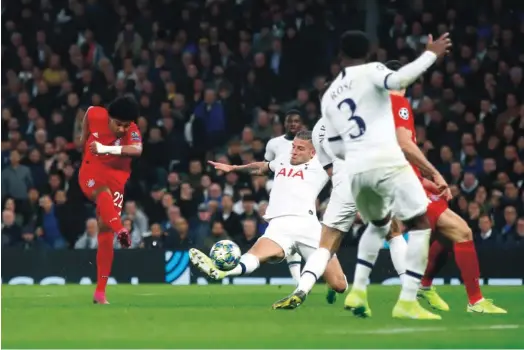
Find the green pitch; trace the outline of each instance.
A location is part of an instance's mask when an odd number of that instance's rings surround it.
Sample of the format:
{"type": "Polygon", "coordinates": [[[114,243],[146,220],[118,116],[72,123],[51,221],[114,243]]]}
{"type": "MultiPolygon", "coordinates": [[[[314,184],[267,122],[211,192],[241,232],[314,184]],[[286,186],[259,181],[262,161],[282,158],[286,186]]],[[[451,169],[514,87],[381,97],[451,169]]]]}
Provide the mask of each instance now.
{"type": "Polygon", "coordinates": [[[343,297],[334,305],[328,305],[324,299],[325,287],[319,285],[301,308],[293,311],[271,311],[271,304],[288,293],[292,287],[260,286],[211,286],[127,285],[109,286],[108,297],[112,305],[91,305],[93,286],[2,286],[2,348],[282,348],[524,348],[524,287],[483,287],[484,293],[510,312],[506,315],[466,314],[466,297],[462,286],[442,287],[438,290],[451,306],[451,311],[443,314],[443,321],[402,321],[391,319],[390,314],[399,291],[398,287],[372,286],[369,292],[370,304],[373,311],[373,319],[357,319],[343,309],[343,297]]]}

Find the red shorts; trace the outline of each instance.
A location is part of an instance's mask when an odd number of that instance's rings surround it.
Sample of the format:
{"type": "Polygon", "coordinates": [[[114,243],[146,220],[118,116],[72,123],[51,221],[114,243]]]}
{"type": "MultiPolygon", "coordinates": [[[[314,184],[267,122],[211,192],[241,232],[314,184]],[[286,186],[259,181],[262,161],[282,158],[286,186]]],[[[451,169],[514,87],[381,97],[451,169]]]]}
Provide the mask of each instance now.
{"type": "Polygon", "coordinates": [[[428,198],[430,202],[427,207],[427,211],[426,213],[429,220],[430,226],[433,231],[435,230],[438,220],[443,212],[448,209],[448,204],[446,200],[440,196],[428,193],[428,198]]]}
{"type": "Polygon", "coordinates": [[[117,171],[111,171],[111,169],[106,169],[95,167],[81,167],[79,173],[79,184],[84,194],[91,200],[93,200],[93,193],[99,188],[104,186],[109,188],[113,197],[114,206],[118,212],[121,212],[123,204],[125,185],[129,177],[129,174],[117,171]]]}

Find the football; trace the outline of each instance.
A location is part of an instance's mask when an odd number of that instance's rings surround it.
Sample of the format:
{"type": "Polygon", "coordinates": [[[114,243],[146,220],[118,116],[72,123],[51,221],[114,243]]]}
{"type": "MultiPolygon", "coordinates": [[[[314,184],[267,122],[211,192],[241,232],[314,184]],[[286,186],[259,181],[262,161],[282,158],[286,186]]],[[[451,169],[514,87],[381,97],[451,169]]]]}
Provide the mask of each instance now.
{"type": "Polygon", "coordinates": [[[210,252],[210,257],[214,263],[217,268],[223,271],[227,271],[231,270],[237,266],[240,260],[241,254],[240,249],[237,244],[232,241],[228,240],[221,240],[214,244],[210,252]]]}

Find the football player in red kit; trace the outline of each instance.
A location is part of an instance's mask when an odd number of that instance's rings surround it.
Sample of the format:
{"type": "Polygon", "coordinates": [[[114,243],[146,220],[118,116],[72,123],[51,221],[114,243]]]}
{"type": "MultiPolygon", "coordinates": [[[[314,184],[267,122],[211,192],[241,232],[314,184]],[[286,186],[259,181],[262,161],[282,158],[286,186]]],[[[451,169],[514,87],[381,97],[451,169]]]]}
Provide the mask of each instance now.
{"type": "MultiPolygon", "coordinates": [[[[488,313],[506,313],[506,311],[494,305],[491,300],[484,299],[480,289],[479,282],[480,273],[478,260],[472,236],[472,231],[461,217],[448,208],[448,200],[452,198],[449,189],[442,192],[437,184],[421,176],[421,170],[423,170],[439,183],[446,183],[438,172],[427,160],[417,146],[413,114],[408,100],[404,97],[405,91],[391,92],[391,99],[398,141],[407,159],[412,165],[428,194],[429,202],[427,209],[427,215],[433,232],[437,232],[445,238],[453,243],[453,249],[456,263],[461,273],[469,301],[467,308],[467,312],[488,313]]],[[[450,310],[448,304],[437,294],[435,289],[432,285],[432,279],[440,269],[448,254],[448,250],[444,244],[437,239],[432,242],[429,252],[427,269],[421,283],[421,287],[418,294],[420,298],[426,299],[433,308],[444,311],[450,310]]],[[[392,70],[400,69],[400,62],[390,61],[385,64],[392,70]]]]}
{"type": "Polygon", "coordinates": [[[110,274],[113,260],[113,242],[115,233],[122,248],[128,248],[131,243],[130,233],[124,228],[120,217],[123,201],[124,188],[131,172],[131,158],[140,156],[142,152],[142,143],[140,133],[135,121],[139,113],[138,105],[133,97],[118,97],[106,108],[93,106],[88,108],[83,121],[82,141],[84,145],[84,155],[79,174],[79,183],[82,190],[89,199],[96,203],[96,211],[99,224],[97,259],[97,285],[94,295],[93,302],[99,304],[108,304],[105,293],[108,278],[110,274]]]}

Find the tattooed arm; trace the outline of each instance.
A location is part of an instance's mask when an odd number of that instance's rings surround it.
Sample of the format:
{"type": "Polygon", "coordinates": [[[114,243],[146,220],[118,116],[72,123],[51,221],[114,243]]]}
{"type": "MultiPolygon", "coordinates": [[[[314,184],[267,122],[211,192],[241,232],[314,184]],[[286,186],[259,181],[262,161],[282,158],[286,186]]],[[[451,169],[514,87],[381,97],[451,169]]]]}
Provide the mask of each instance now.
{"type": "Polygon", "coordinates": [[[232,165],[214,162],[209,160],[208,163],[212,165],[216,169],[225,172],[225,173],[233,171],[247,173],[253,175],[263,175],[269,172],[269,162],[257,162],[251,163],[244,165],[239,166],[237,165],[232,165]]]}

